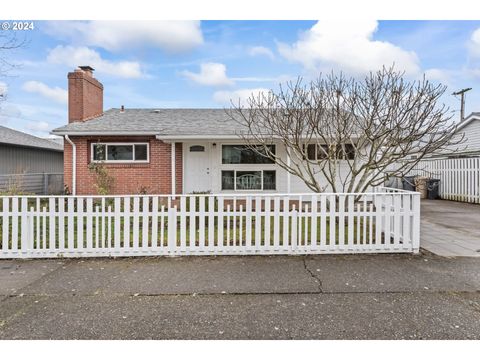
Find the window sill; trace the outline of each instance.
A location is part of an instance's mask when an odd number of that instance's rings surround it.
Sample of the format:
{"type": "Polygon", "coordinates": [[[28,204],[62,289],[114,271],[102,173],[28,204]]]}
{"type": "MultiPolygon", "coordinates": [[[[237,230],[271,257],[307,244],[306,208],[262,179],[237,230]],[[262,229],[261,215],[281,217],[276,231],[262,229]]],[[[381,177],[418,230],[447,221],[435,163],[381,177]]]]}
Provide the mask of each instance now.
{"type": "MultiPolygon", "coordinates": [[[[135,162],[125,163],[120,162],[118,163],[103,163],[103,165],[107,168],[146,168],[150,167],[150,163],[146,162],[133,163],[135,162]]],[[[93,163],[96,164],[101,164],[99,163],[93,163]]]]}
{"type": "Polygon", "coordinates": [[[279,192],[276,190],[266,190],[256,189],[238,190],[231,189],[233,190],[221,190],[221,193],[234,193],[245,194],[252,193],[267,194],[271,194],[279,192]]]}

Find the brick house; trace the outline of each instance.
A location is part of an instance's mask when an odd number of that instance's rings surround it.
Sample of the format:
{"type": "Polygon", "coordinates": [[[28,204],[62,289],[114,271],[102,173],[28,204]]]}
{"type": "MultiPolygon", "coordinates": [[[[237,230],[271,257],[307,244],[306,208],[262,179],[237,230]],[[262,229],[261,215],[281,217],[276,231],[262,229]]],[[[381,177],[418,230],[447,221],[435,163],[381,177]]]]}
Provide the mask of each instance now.
{"type": "MultiPolygon", "coordinates": [[[[177,194],[207,191],[215,193],[243,191],[254,192],[289,193],[310,192],[301,179],[291,175],[268,159],[245,148],[237,134],[243,130],[239,124],[229,118],[224,109],[136,109],[116,108],[103,111],[103,86],[93,75],[93,69],[88,66],[82,66],[68,74],[68,124],[51,132],[64,137],[64,174],[65,182],[72,194],[83,195],[96,193],[96,176],[88,167],[93,162],[101,162],[114,179],[113,194],[177,194]]],[[[277,156],[287,158],[285,149],[279,144],[272,144],[277,156]]]]}

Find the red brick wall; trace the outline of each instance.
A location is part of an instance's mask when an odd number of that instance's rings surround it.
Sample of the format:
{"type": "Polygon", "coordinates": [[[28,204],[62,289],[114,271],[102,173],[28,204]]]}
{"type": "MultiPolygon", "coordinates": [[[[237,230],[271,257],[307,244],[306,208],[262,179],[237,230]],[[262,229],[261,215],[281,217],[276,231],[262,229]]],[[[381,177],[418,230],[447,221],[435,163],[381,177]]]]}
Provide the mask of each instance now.
{"type": "Polygon", "coordinates": [[[100,115],[103,113],[103,85],[89,73],[85,72],[80,69],[76,69],[75,71],[68,74],[68,100],[69,122],[84,121],[100,115]]]}
{"type": "MultiPolygon", "coordinates": [[[[96,180],[95,174],[88,167],[91,157],[91,142],[149,142],[149,163],[143,163],[105,164],[109,174],[115,179],[112,194],[139,194],[143,187],[150,194],[171,194],[171,144],[165,143],[152,137],[70,137],[76,145],[77,156],[76,167],[77,177],[76,181],[77,195],[98,194],[95,186],[96,180]]],[[[64,175],[65,183],[72,192],[72,146],[65,141],[64,162],[64,175]]],[[[176,193],[181,193],[183,172],[182,165],[182,143],[177,143],[176,148],[176,193]]]]}

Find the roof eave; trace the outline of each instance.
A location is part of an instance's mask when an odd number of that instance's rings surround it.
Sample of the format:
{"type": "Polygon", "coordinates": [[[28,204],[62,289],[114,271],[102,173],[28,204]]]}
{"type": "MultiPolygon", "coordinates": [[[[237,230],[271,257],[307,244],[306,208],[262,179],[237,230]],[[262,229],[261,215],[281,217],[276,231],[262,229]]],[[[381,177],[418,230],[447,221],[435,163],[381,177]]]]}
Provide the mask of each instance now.
{"type": "Polygon", "coordinates": [[[153,136],[158,135],[158,132],[146,131],[72,131],[64,130],[66,131],[58,130],[58,131],[54,130],[49,133],[53,135],[66,136],[64,135],[73,136],[147,136],[145,135],[153,136]]]}
{"type": "Polygon", "coordinates": [[[456,129],[456,131],[460,130],[466,126],[470,123],[475,120],[479,120],[480,118],[479,116],[474,113],[472,113],[464,120],[460,123],[458,125],[456,129]]]}
{"type": "Polygon", "coordinates": [[[64,149],[62,148],[54,148],[46,147],[31,145],[21,144],[17,144],[5,142],[0,142],[1,145],[8,146],[25,148],[36,149],[48,151],[60,152],[64,152],[64,149]]]}
{"type": "Polygon", "coordinates": [[[169,141],[174,140],[202,140],[223,139],[238,139],[239,137],[240,136],[234,134],[220,135],[217,134],[213,135],[156,135],[157,140],[165,140],[169,141]]]}
{"type": "MultiPolygon", "coordinates": [[[[155,135],[158,140],[174,141],[177,140],[218,140],[223,139],[227,140],[234,139],[251,138],[255,138],[252,136],[237,134],[232,134],[220,135],[216,134],[214,135],[155,135]]],[[[269,139],[274,138],[279,140],[283,139],[279,136],[265,135],[264,138],[269,139]]],[[[352,134],[351,138],[356,138],[356,136],[352,134]]],[[[310,136],[305,136],[305,138],[310,138],[310,136]]],[[[257,136],[260,137],[262,136],[257,136]]]]}

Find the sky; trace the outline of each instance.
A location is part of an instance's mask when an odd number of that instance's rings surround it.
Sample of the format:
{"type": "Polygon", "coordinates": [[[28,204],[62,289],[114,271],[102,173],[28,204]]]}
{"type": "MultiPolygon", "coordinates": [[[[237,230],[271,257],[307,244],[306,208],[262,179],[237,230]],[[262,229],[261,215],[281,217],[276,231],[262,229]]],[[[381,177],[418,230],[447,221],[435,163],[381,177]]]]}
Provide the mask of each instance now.
{"type": "Polygon", "coordinates": [[[447,85],[447,90],[441,100],[455,112],[455,120],[459,117],[460,100],[451,93],[466,87],[474,88],[466,96],[466,113],[480,110],[480,21],[373,21],[369,20],[345,21],[288,21],[34,21],[34,29],[15,33],[25,44],[19,48],[0,52],[0,56],[15,66],[4,76],[0,76],[0,91],[6,100],[0,102],[0,124],[39,136],[48,136],[51,130],[67,123],[67,74],[79,65],[89,65],[95,68],[95,77],[104,84],[104,110],[123,105],[127,108],[221,108],[229,106],[230,100],[244,99],[261,91],[276,90],[279,85],[302,76],[305,80],[314,79],[321,73],[340,72],[360,78],[370,71],[394,64],[396,69],[404,71],[407,78],[413,80],[426,76],[429,80],[447,85]]]}

